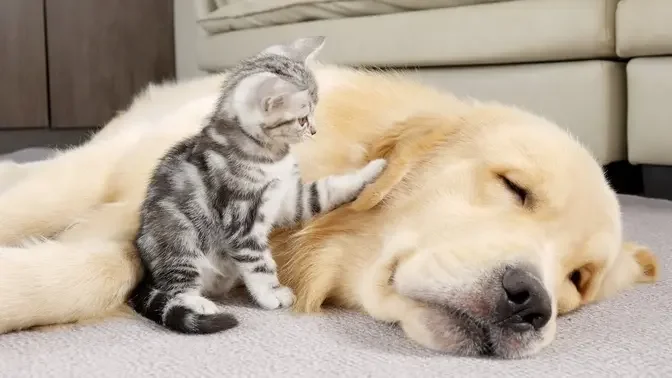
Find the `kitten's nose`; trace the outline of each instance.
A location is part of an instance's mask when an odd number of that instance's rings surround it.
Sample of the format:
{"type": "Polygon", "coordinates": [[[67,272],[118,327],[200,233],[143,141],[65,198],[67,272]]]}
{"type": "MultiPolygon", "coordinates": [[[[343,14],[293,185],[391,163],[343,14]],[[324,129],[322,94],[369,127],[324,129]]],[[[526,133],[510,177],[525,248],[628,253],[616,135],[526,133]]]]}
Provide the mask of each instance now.
{"type": "Polygon", "coordinates": [[[312,125],[309,128],[311,135],[315,135],[317,131],[312,125]]]}

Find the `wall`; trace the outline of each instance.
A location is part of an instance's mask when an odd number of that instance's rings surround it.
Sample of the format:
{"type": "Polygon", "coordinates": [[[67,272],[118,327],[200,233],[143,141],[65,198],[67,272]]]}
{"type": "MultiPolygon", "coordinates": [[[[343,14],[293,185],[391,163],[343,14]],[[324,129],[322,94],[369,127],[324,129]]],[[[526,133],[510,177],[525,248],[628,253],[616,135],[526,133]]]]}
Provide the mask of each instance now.
{"type": "Polygon", "coordinates": [[[207,73],[200,70],[197,65],[196,50],[196,42],[198,33],[204,33],[196,23],[197,18],[195,5],[193,0],[174,0],[174,9],[175,45],[176,75],[178,80],[186,79],[205,75],[207,73]]]}

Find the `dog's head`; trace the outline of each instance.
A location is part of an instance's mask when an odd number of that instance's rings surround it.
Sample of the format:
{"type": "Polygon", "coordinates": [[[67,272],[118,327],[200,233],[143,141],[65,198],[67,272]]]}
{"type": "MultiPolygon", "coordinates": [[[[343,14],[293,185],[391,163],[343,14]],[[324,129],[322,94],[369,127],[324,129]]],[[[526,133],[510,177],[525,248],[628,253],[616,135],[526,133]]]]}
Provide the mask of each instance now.
{"type": "Polygon", "coordinates": [[[388,261],[378,267],[389,272],[386,284],[394,290],[382,295],[399,295],[414,303],[403,311],[399,319],[408,336],[429,347],[469,355],[485,354],[511,358],[534,354],[554,339],[557,316],[614,293],[636,282],[653,281],[657,273],[655,258],[646,248],[622,242],[619,202],[604,177],[600,165],[580,144],[550,122],[515,109],[496,105],[476,105],[458,118],[433,115],[411,117],[396,127],[396,131],[381,140],[373,155],[390,159],[390,169],[352,205],[361,212],[379,204],[378,214],[385,219],[382,259],[388,261]],[[403,165],[394,163],[403,154],[403,165]]]}
{"type": "Polygon", "coordinates": [[[375,318],[398,322],[410,338],[428,347],[461,355],[492,355],[511,359],[534,354],[554,340],[557,316],[620,291],[636,282],[653,281],[658,276],[655,257],[644,247],[623,243],[619,204],[597,161],[575,139],[549,121],[514,108],[493,104],[469,104],[415,85],[370,75],[349,78],[349,84],[324,97],[319,116],[324,130],[314,144],[301,150],[306,176],[314,178],[359,167],[364,159],[387,158],[388,166],[376,182],[368,186],[355,202],[318,220],[296,234],[295,243],[285,249],[292,262],[280,266],[283,277],[297,289],[299,307],[310,312],[327,299],[364,309],[375,318]],[[331,249],[338,247],[338,261],[334,256],[307,248],[327,240],[331,249]],[[385,90],[371,93],[376,86],[385,90]]]}

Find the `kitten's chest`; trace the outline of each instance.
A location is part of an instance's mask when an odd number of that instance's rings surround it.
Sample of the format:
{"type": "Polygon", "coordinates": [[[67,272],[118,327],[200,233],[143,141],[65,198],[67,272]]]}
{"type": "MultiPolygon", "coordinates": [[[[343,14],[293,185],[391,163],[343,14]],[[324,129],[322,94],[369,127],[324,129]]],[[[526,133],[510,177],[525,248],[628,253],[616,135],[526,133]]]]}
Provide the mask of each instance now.
{"type": "Polygon", "coordinates": [[[268,181],[278,180],[281,184],[286,183],[293,182],[292,178],[297,174],[297,167],[295,159],[290,155],[277,162],[270,164],[263,164],[260,168],[266,177],[268,181]]]}

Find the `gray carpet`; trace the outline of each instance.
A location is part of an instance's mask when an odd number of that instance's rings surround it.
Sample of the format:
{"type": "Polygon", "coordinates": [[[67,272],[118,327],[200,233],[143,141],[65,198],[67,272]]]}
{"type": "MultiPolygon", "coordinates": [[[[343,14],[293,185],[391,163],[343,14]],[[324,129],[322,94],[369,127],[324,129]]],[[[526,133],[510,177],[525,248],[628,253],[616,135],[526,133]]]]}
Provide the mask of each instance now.
{"type": "Polygon", "coordinates": [[[556,341],[536,357],[515,361],[457,358],[427,351],[406,340],[395,327],[377,323],[368,317],[352,313],[332,312],[322,316],[295,316],[286,311],[269,312],[242,305],[230,307],[242,322],[239,327],[218,335],[200,336],[183,336],[167,332],[143,320],[117,320],[95,325],[81,326],[65,331],[13,333],[0,336],[0,377],[270,377],[447,377],[513,377],[624,376],[672,376],[672,284],[666,271],[672,262],[672,202],[621,195],[627,237],[650,246],[658,253],[662,267],[662,281],[656,285],[639,287],[610,300],[583,309],[559,320],[559,332],[556,341]]]}
{"type": "Polygon", "coordinates": [[[37,161],[48,158],[54,154],[54,150],[48,148],[38,147],[31,147],[18,150],[12,152],[4,155],[0,155],[0,161],[5,160],[9,160],[21,163],[28,162],[37,161]]]}

